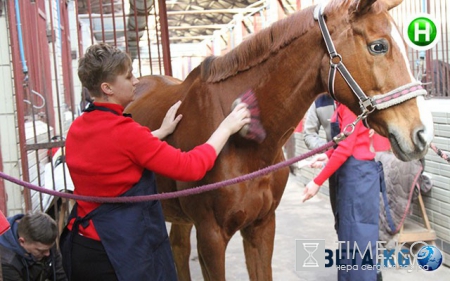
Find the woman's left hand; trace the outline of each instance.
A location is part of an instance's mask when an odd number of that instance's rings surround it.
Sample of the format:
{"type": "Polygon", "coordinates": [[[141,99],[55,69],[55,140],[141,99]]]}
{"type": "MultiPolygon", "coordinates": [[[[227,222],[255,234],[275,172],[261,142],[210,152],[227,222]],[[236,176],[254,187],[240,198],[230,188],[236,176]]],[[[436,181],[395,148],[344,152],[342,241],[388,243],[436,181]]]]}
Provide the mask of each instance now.
{"type": "Polygon", "coordinates": [[[165,116],[159,129],[152,132],[152,134],[160,139],[162,139],[174,132],[175,129],[178,124],[181,120],[182,118],[182,114],[176,115],[177,111],[181,104],[181,101],[179,101],[170,107],[165,116]]]}
{"type": "Polygon", "coordinates": [[[313,168],[323,168],[329,160],[327,155],[325,153],[321,153],[314,157],[311,161],[310,167],[313,168]]]}
{"type": "Polygon", "coordinates": [[[317,194],[320,188],[321,187],[314,182],[315,181],[310,181],[306,186],[303,192],[303,194],[302,203],[310,199],[317,194]]]}

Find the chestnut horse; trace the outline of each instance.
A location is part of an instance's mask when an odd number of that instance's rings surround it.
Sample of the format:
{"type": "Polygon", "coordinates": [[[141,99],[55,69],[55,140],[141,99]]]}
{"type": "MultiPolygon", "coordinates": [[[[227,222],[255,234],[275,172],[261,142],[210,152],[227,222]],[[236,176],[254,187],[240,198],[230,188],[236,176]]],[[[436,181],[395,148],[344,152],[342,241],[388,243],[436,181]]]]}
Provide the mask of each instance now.
{"type": "MultiPolygon", "coordinates": [[[[141,77],[135,92],[141,96],[127,108],[136,121],[150,128],[158,128],[168,108],[178,100],[183,101],[179,111],[184,116],[174,133],[167,138],[168,143],[185,151],[205,142],[228,113],[233,102],[240,94],[250,89],[254,91],[259,104],[261,122],[268,135],[261,144],[245,139],[238,134],[232,136],[219,156],[213,169],[199,182],[178,182],[158,175],[157,182],[159,192],[173,192],[237,177],[285,160],[282,148],[316,96],[328,90],[327,86],[330,66],[330,56],[317,21],[314,17],[314,7],[310,7],[279,21],[249,38],[224,56],[207,58],[182,81],[174,83],[174,79],[162,76],[141,77]]],[[[197,236],[199,260],[205,280],[225,280],[225,253],[228,242],[238,230],[242,234],[247,269],[251,280],[272,280],[271,262],[274,246],[275,222],[275,211],[280,202],[288,177],[289,169],[285,168],[253,180],[197,195],[162,201],[165,217],[171,223],[170,238],[178,272],[179,280],[190,280],[189,262],[191,229],[195,224],[197,236]]],[[[415,79],[410,70],[404,42],[388,11],[399,4],[402,0],[334,0],[323,7],[323,14],[333,42],[348,70],[370,100],[377,96],[386,99],[387,94],[404,90],[406,85],[415,84],[415,79]]],[[[380,134],[389,138],[396,155],[403,160],[417,159],[425,154],[433,135],[431,113],[424,108],[424,97],[415,95],[393,103],[388,109],[378,108],[367,117],[368,124],[380,134]]],[[[333,81],[335,97],[358,115],[362,112],[359,101],[341,75],[337,74],[333,81]]]]}

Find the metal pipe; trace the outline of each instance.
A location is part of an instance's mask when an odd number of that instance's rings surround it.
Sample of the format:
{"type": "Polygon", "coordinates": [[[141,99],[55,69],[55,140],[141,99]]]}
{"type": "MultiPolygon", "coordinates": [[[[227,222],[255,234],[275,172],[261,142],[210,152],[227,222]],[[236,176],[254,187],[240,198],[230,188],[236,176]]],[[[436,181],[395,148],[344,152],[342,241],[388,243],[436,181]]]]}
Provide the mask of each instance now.
{"type": "Polygon", "coordinates": [[[115,14],[114,3],[112,0],[111,2],[112,10],[111,8],[112,14],[112,23],[113,27],[114,41],[114,46],[117,46],[117,42],[116,27],[115,18],[116,20],[115,14]]]}
{"type": "MultiPolygon", "coordinates": [[[[150,64],[151,52],[151,43],[150,36],[149,19],[149,15],[147,15],[145,19],[146,19],[145,22],[146,29],[147,45],[147,51],[149,55],[149,59],[148,60],[149,62],[150,74],[153,74],[152,67],[151,62],[150,64]]],[[[150,5],[153,6],[153,10],[155,10],[155,4],[154,2],[150,5]]],[[[146,5],[146,11],[148,7],[146,5]]],[[[149,12],[151,9],[150,7],[149,12]]]]}
{"type": "MultiPolygon", "coordinates": [[[[161,47],[160,40],[159,36],[156,36],[157,55],[158,61],[158,65],[159,73],[162,73],[161,56],[161,47]]],[[[153,11],[153,15],[155,30],[155,34],[160,34],[159,31],[159,27],[158,20],[159,16],[157,16],[156,7],[153,11]]],[[[151,72],[153,75],[153,64],[150,60],[150,64],[151,72]]],[[[152,58],[152,57],[149,52],[149,57],[152,58]]]]}
{"type": "Polygon", "coordinates": [[[160,21],[161,31],[162,49],[163,53],[163,61],[164,65],[165,75],[172,76],[171,58],[170,51],[170,45],[168,27],[167,11],[166,7],[165,0],[158,0],[159,8],[160,21]]]}
{"type": "MultiPolygon", "coordinates": [[[[24,126],[25,122],[24,115],[25,110],[23,102],[25,89],[24,82],[27,77],[26,73],[19,71],[19,68],[13,67],[14,77],[14,84],[16,91],[16,95],[17,119],[19,135],[20,154],[22,174],[22,179],[27,182],[30,182],[28,167],[28,162],[27,153],[25,149],[26,141],[25,130],[24,126]]],[[[17,52],[19,44],[18,35],[18,30],[13,28],[9,28],[11,41],[12,59],[14,66],[16,62],[21,60],[20,56],[17,52]]],[[[19,6],[16,0],[16,6],[12,6],[14,5],[12,1],[7,1],[6,3],[10,21],[13,22],[17,18],[14,10],[19,6]]],[[[27,211],[31,209],[31,197],[28,189],[24,189],[23,192],[25,207],[27,211]]]]}
{"type": "Polygon", "coordinates": [[[15,0],[16,23],[17,27],[17,31],[19,44],[19,48],[22,65],[22,71],[25,75],[26,74],[28,73],[28,69],[25,57],[23,45],[22,29],[21,24],[20,8],[18,0],[15,0]]]}
{"type": "MultiPolygon", "coordinates": [[[[129,51],[128,36],[127,28],[124,28],[125,45],[125,49],[127,53],[131,52],[129,51]]],[[[126,21],[127,18],[125,14],[125,1],[122,1],[122,8],[123,26],[125,27],[127,26],[126,21]]]]}
{"type": "MultiPolygon", "coordinates": [[[[2,214],[7,214],[6,201],[6,191],[4,182],[3,178],[1,179],[0,180],[0,211],[4,213],[2,214]]],[[[0,170],[3,171],[4,171],[3,164],[3,160],[1,150],[0,148],[0,170]]],[[[0,277],[1,275],[1,270],[0,272],[0,277]]]]}
{"type": "Polygon", "coordinates": [[[92,31],[93,31],[93,20],[92,16],[91,1],[89,0],[87,0],[88,4],[89,23],[91,34],[91,45],[94,44],[94,35],[92,31]]]}
{"type": "Polygon", "coordinates": [[[101,28],[102,32],[102,42],[106,41],[105,40],[104,22],[103,13],[103,1],[101,0],[99,1],[100,13],[101,28]]]}
{"type": "MultiPolygon", "coordinates": [[[[141,37],[139,30],[140,29],[140,25],[138,21],[138,10],[136,6],[136,0],[130,0],[130,16],[128,19],[128,27],[131,31],[133,27],[135,36],[134,38],[129,38],[132,39],[129,43],[134,42],[136,47],[135,49],[136,53],[133,53],[133,49],[131,48],[130,47],[130,52],[133,59],[137,58],[137,59],[139,66],[139,76],[142,76],[141,68],[142,68],[141,64],[140,55],[139,45],[139,41],[141,37]],[[131,15],[134,15],[134,21],[132,20],[131,15]],[[134,1],[133,6],[131,2],[131,1],[134,1]]],[[[129,34],[132,35],[132,33],[129,34]]]]}
{"type": "Polygon", "coordinates": [[[62,53],[62,40],[61,23],[61,15],[60,2],[61,1],[57,0],[56,3],[57,22],[57,27],[58,35],[59,45],[62,53]]]}

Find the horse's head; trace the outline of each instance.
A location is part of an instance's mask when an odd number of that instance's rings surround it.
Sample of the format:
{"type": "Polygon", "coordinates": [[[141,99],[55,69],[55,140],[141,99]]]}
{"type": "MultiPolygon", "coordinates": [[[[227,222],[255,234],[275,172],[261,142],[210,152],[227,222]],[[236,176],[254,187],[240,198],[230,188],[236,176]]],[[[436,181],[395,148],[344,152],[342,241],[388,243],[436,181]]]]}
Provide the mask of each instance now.
{"type": "MultiPolygon", "coordinates": [[[[323,14],[330,32],[333,43],[342,60],[337,56],[332,60],[333,64],[343,63],[362,91],[376,105],[376,109],[367,116],[367,123],[382,135],[388,137],[395,154],[400,160],[407,161],[423,157],[433,137],[433,125],[431,113],[425,108],[423,95],[425,92],[417,82],[410,69],[405,44],[399,31],[388,11],[402,2],[402,0],[345,0],[343,1],[332,1],[323,8],[323,14]]],[[[339,72],[333,83],[336,99],[346,105],[357,115],[361,113],[360,101],[339,72]]],[[[329,83],[330,56],[325,56],[322,62],[321,74],[324,85],[329,83]]],[[[372,103],[368,109],[372,109],[372,103]]]]}

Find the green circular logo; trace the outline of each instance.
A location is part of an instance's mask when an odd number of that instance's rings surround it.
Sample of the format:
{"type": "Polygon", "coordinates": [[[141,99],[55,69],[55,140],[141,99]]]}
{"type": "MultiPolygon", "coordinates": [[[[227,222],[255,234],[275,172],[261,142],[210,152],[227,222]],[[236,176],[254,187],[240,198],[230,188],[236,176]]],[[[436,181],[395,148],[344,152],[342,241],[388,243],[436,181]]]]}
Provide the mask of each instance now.
{"type": "Polygon", "coordinates": [[[417,16],[413,17],[406,26],[405,34],[406,40],[409,46],[417,50],[427,50],[432,48],[438,41],[440,33],[436,22],[431,16],[427,14],[417,16]]]}

